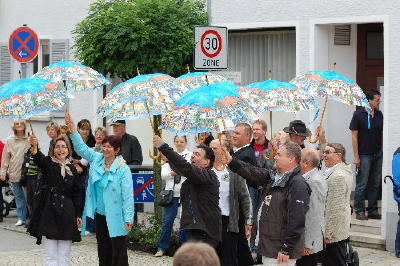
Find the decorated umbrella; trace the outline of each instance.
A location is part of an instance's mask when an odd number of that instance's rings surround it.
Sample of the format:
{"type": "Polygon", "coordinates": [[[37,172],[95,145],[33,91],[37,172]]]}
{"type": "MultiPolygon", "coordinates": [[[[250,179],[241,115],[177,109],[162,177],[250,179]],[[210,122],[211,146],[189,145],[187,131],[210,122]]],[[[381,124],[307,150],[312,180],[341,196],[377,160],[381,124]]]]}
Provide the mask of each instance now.
{"type": "MultiPolygon", "coordinates": [[[[310,71],[304,74],[294,78],[291,82],[297,86],[302,90],[313,96],[324,98],[325,102],[320,122],[320,127],[322,124],[327,105],[328,98],[348,105],[354,105],[363,106],[368,108],[368,102],[363,91],[356,82],[335,71],[336,67],[336,63],[334,63],[334,71],[310,71]]],[[[317,140],[311,140],[311,135],[309,141],[316,144],[317,140]]]]}
{"type": "Polygon", "coordinates": [[[222,82],[199,87],[188,92],[179,100],[175,104],[174,109],[165,116],[162,121],[161,127],[173,132],[178,135],[196,134],[206,132],[219,132],[234,129],[235,125],[239,123],[250,123],[258,118],[247,103],[240,95],[237,87],[232,82],[222,82]]]}
{"type": "Polygon", "coordinates": [[[102,101],[100,106],[97,111],[104,116],[109,116],[109,121],[114,121],[120,119],[134,119],[149,115],[157,115],[166,113],[172,109],[174,102],[180,98],[187,90],[187,88],[178,83],[174,78],[168,75],[159,73],[154,73],[156,74],[139,75],[114,87],[106,96],[102,101]]]}
{"type": "Polygon", "coordinates": [[[248,100],[257,113],[261,113],[267,111],[273,111],[294,112],[318,108],[313,97],[301,90],[296,85],[289,83],[270,79],[265,81],[252,83],[243,88],[240,88],[240,92],[243,97],[248,100]]]}
{"type": "Polygon", "coordinates": [[[51,82],[40,78],[27,78],[18,80],[7,83],[0,88],[0,118],[23,119],[27,119],[34,115],[47,111],[59,110],[65,103],[67,96],[64,90],[60,84],[51,82]]]}
{"type": "MultiPolygon", "coordinates": [[[[187,88],[178,83],[174,78],[168,75],[159,73],[143,75],[138,72],[138,76],[122,83],[113,88],[102,101],[98,111],[103,117],[108,116],[110,122],[122,119],[136,119],[148,116],[154,134],[158,133],[158,128],[155,128],[152,120],[151,115],[160,115],[172,110],[174,102],[182,96],[187,90],[187,88]]],[[[149,156],[159,164],[160,154],[157,150],[157,155],[153,155],[149,150],[149,156]]]]}
{"type": "MultiPolygon", "coordinates": [[[[300,90],[296,85],[286,82],[272,80],[272,72],[269,70],[269,79],[264,81],[252,83],[240,89],[240,92],[243,97],[248,100],[251,106],[255,109],[258,114],[266,111],[270,112],[270,125],[272,129],[272,119],[273,115],[272,112],[295,112],[319,108],[317,107],[314,97],[300,90]]],[[[274,152],[269,152],[267,159],[272,159],[274,156],[274,152]]],[[[272,130],[271,131],[271,140],[272,138],[272,130]]]]}
{"type": "Polygon", "coordinates": [[[211,84],[222,82],[228,82],[228,80],[224,77],[220,75],[215,74],[206,72],[188,72],[188,73],[181,76],[177,78],[178,82],[180,83],[189,89],[192,89],[211,84]]]}
{"type": "Polygon", "coordinates": [[[72,93],[76,92],[80,92],[101,87],[110,83],[104,76],[93,69],[77,62],[69,61],[59,61],[61,62],[54,63],[44,68],[34,75],[33,77],[36,77],[63,84],[69,96],[72,97],[72,93]]]}

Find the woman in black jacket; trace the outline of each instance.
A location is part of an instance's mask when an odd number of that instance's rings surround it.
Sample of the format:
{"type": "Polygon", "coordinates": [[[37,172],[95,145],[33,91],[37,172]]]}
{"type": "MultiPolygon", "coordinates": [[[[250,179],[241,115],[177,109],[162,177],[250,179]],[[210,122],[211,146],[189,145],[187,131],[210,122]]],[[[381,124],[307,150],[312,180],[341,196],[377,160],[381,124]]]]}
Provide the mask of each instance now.
{"type": "Polygon", "coordinates": [[[41,244],[41,237],[45,235],[45,265],[69,265],[70,261],[70,254],[72,242],[77,242],[81,241],[80,233],[78,229],[82,223],[81,216],[83,208],[83,196],[81,187],[75,167],[70,163],[68,159],[71,153],[71,146],[68,140],[63,137],[56,138],[52,147],[50,156],[45,156],[42,152],[38,150],[38,141],[34,134],[31,138],[32,152],[34,161],[42,171],[43,176],[41,183],[40,193],[36,193],[35,204],[31,221],[27,231],[38,239],[37,243],[41,244]]]}

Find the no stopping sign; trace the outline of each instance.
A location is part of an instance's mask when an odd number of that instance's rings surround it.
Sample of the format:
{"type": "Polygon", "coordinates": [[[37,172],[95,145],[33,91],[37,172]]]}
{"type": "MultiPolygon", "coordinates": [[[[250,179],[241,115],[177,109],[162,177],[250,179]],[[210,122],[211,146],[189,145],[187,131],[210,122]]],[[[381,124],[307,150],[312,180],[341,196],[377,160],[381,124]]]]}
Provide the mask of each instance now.
{"type": "Polygon", "coordinates": [[[228,45],[227,36],[227,27],[218,27],[196,26],[195,29],[195,39],[196,43],[195,52],[195,69],[227,69],[227,43],[228,45]]]}

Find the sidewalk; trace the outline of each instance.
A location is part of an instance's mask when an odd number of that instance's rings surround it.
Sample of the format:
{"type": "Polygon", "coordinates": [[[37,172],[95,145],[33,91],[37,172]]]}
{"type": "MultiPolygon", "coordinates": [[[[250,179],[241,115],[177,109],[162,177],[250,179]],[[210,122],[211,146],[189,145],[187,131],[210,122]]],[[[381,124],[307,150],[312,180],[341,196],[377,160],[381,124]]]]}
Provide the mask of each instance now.
{"type": "MultiPolygon", "coordinates": [[[[31,245],[34,247],[30,250],[10,251],[0,251],[0,266],[35,266],[44,265],[44,250],[43,245],[31,245]]],[[[90,266],[98,265],[97,249],[95,236],[92,234],[82,238],[81,242],[73,244],[71,256],[71,266],[90,266]]],[[[136,251],[128,251],[129,265],[145,266],[146,265],[163,266],[172,265],[172,258],[170,257],[154,258],[152,254],[136,251]]],[[[18,236],[22,235],[26,236],[24,241],[33,243],[37,240],[27,234],[25,226],[19,227],[14,226],[16,218],[13,212],[6,218],[4,218],[4,222],[0,224],[0,229],[6,230],[10,232],[15,232],[18,236]]],[[[18,249],[17,246],[14,250],[18,249]]]]}
{"type": "MultiPolygon", "coordinates": [[[[12,251],[0,251],[0,265],[3,266],[13,265],[18,266],[24,266],[43,265],[44,257],[44,253],[43,246],[34,246],[36,247],[30,250],[12,251]]],[[[72,257],[71,265],[77,266],[86,265],[84,266],[98,265],[96,242],[95,235],[91,235],[83,237],[82,242],[74,244],[72,248],[72,257]]],[[[364,248],[355,248],[359,253],[360,261],[360,265],[378,266],[393,266],[400,265],[400,259],[396,258],[393,254],[386,251],[364,248]]],[[[137,251],[128,251],[129,261],[129,265],[135,265],[142,266],[146,265],[157,266],[172,265],[172,258],[170,257],[155,258],[150,254],[137,251]]],[[[20,234],[26,234],[26,228],[13,226],[17,219],[12,212],[9,217],[5,218],[3,223],[0,223],[0,229],[11,231],[20,234]]],[[[34,241],[33,237],[26,235],[26,241],[34,241]]]]}

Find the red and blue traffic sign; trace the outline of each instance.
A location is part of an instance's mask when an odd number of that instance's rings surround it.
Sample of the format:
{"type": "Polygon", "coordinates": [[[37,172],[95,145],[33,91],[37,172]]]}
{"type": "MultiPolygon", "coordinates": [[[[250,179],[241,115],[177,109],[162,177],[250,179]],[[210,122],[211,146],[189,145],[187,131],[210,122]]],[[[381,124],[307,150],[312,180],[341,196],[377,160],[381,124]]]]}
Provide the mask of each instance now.
{"type": "Polygon", "coordinates": [[[24,63],[30,62],[36,57],[38,52],[40,43],[37,35],[35,31],[28,27],[24,26],[16,29],[11,35],[9,39],[9,50],[10,54],[13,58],[19,62],[24,63]]]}

